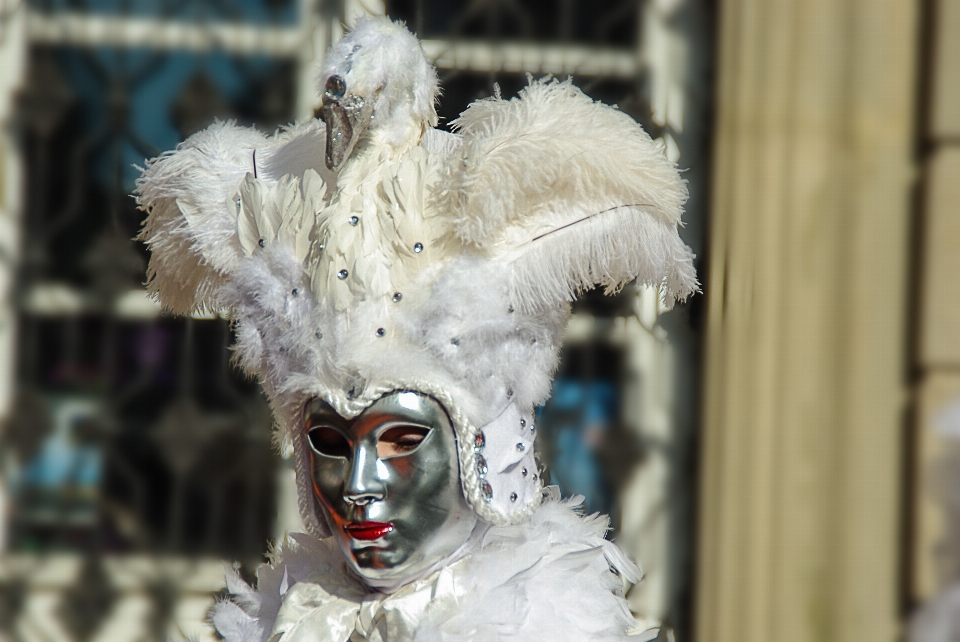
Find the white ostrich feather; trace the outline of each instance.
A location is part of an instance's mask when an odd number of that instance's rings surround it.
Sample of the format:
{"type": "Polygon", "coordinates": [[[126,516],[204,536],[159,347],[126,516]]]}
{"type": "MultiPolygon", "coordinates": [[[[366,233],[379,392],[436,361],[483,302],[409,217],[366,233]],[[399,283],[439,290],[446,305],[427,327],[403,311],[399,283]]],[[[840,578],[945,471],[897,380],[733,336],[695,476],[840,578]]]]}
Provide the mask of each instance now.
{"type": "Polygon", "coordinates": [[[451,165],[447,198],[458,238],[515,264],[513,287],[519,304],[533,308],[554,305],[558,299],[571,300],[579,291],[600,284],[612,292],[633,279],[653,285],[665,284],[667,298],[684,298],[698,288],[690,251],[676,233],[687,194],[686,187],[662,149],[630,117],[615,109],[593,101],[569,82],[546,80],[532,83],[513,100],[495,98],[474,102],[454,124],[463,138],[462,163],[451,165]]]}

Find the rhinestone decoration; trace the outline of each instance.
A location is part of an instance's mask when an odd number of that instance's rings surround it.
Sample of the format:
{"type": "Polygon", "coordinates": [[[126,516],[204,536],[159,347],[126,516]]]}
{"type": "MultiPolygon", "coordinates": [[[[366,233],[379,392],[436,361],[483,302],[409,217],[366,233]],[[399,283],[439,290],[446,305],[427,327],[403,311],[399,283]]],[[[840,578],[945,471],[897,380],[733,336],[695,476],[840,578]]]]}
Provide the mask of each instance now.
{"type": "Polygon", "coordinates": [[[357,226],[359,222],[359,218],[358,217],[354,215],[355,216],[350,216],[348,220],[349,220],[350,225],[355,226],[357,226]]]}
{"type": "Polygon", "coordinates": [[[520,420],[520,425],[521,427],[525,427],[526,425],[526,420],[522,418],[520,420]]]}
{"type": "Polygon", "coordinates": [[[506,392],[506,394],[508,398],[513,396],[514,392],[512,388],[508,388],[506,392]]]}
{"type": "Polygon", "coordinates": [[[493,494],[493,490],[490,484],[486,481],[482,481],[480,486],[483,497],[486,502],[491,502],[493,494]]]}
{"type": "Polygon", "coordinates": [[[531,424],[530,427],[530,431],[532,434],[535,430],[535,428],[534,424],[531,424]]]}
{"type": "Polygon", "coordinates": [[[317,246],[319,251],[323,251],[325,248],[325,244],[321,242],[317,246]]]}
{"type": "Polygon", "coordinates": [[[508,313],[513,313],[515,310],[513,306],[511,304],[508,308],[508,313]]]}
{"type": "Polygon", "coordinates": [[[298,297],[299,295],[299,290],[296,288],[294,288],[291,293],[293,297],[298,297]]]}
{"type": "Polygon", "coordinates": [[[347,278],[349,274],[349,273],[346,269],[342,269],[338,271],[337,275],[338,279],[343,280],[347,278]]]}
{"type": "Polygon", "coordinates": [[[460,341],[458,338],[455,338],[451,339],[450,343],[455,346],[459,346],[460,345],[460,341]]]}
{"type": "Polygon", "coordinates": [[[475,437],[474,442],[474,446],[476,450],[482,450],[485,446],[485,437],[483,432],[479,432],[475,437]]]}
{"type": "Polygon", "coordinates": [[[518,496],[516,492],[512,492],[510,496],[510,501],[512,502],[516,502],[518,498],[518,496]]]}
{"type": "Polygon", "coordinates": [[[392,300],[395,304],[396,303],[400,302],[402,299],[402,294],[399,292],[393,293],[392,300]]]}
{"type": "Polygon", "coordinates": [[[423,249],[423,244],[419,242],[415,244],[413,249],[415,253],[421,253],[423,249]]]}
{"type": "Polygon", "coordinates": [[[528,474],[528,472],[526,468],[524,466],[521,471],[523,477],[526,477],[528,474]]]}
{"type": "Polygon", "coordinates": [[[318,331],[315,334],[315,336],[318,340],[323,338],[322,332],[318,331]]]}
{"type": "Polygon", "coordinates": [[[525,448],[524,444],[522,442],[516,444],[516,450],[519,452],[523,452],[525,448]]]}
{"type": "Polygon", "coordinates": [[[258,242],[259,247],[264,248],[265,248],[266,242],[265,238],[260,238],[258,242]]]}
{"type": "Polygon", "coordinates": [[[325,93],[334,98],[341,98],[345,94],[346,86],[344,79],[338,75],[332,75],[327,80],[325,86],[325,93]]]}
{"type": "Polygon", "coordinates": [[[380,338],[381,338],[386,335],[385,334],[385,329],[381,327],[376,330],[376,336],[380,338]]]}
{"type": "Polygon", "coordinates": [[[488,466],[486,461],[483,456],[478,454],[476,458],[476,466],[478,475],[482,478],[485,477],[488,472],[488,466]]]}

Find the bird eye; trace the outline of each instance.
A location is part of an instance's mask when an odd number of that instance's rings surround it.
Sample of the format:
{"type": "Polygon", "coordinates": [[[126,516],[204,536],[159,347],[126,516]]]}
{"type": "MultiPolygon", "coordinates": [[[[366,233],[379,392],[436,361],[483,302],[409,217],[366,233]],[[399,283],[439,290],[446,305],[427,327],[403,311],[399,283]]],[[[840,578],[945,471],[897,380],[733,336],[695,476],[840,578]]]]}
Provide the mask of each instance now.
{"type": "Polygon", "coordinates": [[[348,458],[351,454],[351,448],[349,443],[345,437],[338,431],[332,427],[320,426],[309,430],[307,434],[308,441],[312,449],[319,454],[331,457],[337,457],[348,458]]]}
{"type": "Polygon", "coordinates": [[[379,437],[377,447],[378,457],[382,459],[412,453],[420,445],[430,432],[429,428],[414,426],[397,426],[385,430],[379,437]]]}
{"type": "Polygon", "coordinates": [[[341,98],[344,96],[346,89],[346,85],[344,79],[338,75],[332,75],[327,79],[325,87],[325,93],[332,98],[337,99],[341,98]]]}

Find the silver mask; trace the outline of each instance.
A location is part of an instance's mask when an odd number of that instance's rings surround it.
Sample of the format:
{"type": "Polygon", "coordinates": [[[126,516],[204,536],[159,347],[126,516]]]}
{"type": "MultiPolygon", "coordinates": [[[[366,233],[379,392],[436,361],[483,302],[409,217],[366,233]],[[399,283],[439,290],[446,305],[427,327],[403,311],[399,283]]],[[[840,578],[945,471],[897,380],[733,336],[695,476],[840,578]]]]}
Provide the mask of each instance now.
{"type": "Polygon", "coordinates": [[[450,421],[443,407],[432,398],[413,392],[394,392],[382,397],[354,419],[344,419],[323,401],[314,400],[306,405],[304,417],[314,490],[330,529],[353,570],[372,586],[381,587],[390,582],[414,578],[464,546],[478,520],[464,500],[460,486],[456,438],[450,421]]]}

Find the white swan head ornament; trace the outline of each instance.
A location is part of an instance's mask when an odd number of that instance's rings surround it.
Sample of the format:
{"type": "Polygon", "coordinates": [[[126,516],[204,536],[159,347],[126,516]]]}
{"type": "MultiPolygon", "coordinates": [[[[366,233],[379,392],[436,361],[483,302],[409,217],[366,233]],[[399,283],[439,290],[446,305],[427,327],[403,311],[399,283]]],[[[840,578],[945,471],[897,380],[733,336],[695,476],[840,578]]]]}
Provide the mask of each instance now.
{"type": "Polygon", "coordinates": [[[317,114],[324,120],[327,131],[326,161],[328,169],[335,171],[339,169],[357,141],[369,128],[377,140],[394,146],[405,147],[419,140],[426,128],[437,125],[435,105],[438,89],[437,73],[424,57],[419,41],[405,28],[382,17],[361,19],[355,27],[333,46],[320,68],[319,83],[322,94],[322,106],[317,114]]]}

